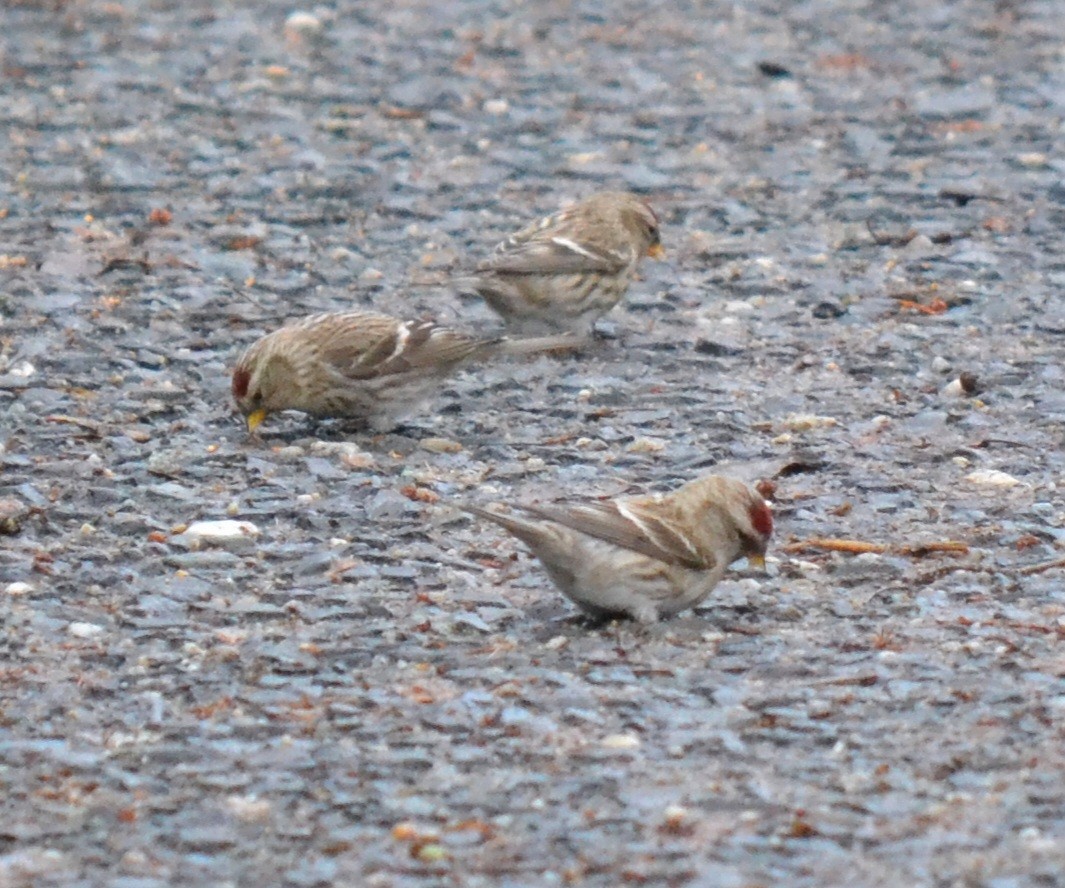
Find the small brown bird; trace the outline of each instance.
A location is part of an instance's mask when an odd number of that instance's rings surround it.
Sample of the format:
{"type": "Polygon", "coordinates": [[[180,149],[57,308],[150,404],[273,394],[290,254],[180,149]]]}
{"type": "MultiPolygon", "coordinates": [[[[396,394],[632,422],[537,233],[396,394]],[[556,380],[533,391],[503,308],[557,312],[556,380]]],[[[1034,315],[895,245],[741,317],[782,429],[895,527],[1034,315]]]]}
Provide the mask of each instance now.
{"type": "Polygon", "coordinates": [[[385,315],[360,310],[318,314],[298,320],[259,339],[243,352],[232,374],[232,392],[239,410],[246,418],[249,431],[254,432],[268,414],[291,408],[319,417],[353,417],[363,420],[370,428],[380,431],[389,429],[427,397],[443,378],[468,362],[496,355],[519,355],[575,347],[575,337],[555,336],[531,339],[479,338],[427,321],[404,321],[385,315]]]}
{"type": "Polygon", "coordinates": [[[738,480],[712,475],[689,482],[670,494],[656,494],[596,502],[517,507],[531,517],[518,517],[467,505],[459,508],[499,524],[531,548],[561,591],[584,611],[596,617],[624,615],[646,624],[697,605],[709,595],[730,563],[745,555],[752,566],[764,568],[764,556],[774,526],[770,509],[760,495],[738,480]]]}
{"type": "Polygon", "coordinates": [[[598,318],[615,306],[625,293],[642,257],[663,258],[658,217],[645,201],[631,193],[603,191],[515,233],[498,245],[493,255],[479,264],[473,277],[459,282],[460,286],[478,293],[511,329],[525,333],[567,330],[588,333],[598,318]]]}

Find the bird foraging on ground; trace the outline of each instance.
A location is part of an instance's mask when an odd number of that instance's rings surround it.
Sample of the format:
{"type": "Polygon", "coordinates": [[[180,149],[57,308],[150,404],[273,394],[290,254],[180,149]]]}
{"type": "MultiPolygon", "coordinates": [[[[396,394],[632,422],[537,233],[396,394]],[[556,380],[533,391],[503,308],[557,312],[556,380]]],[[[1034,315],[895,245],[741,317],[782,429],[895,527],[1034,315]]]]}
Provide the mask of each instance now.
{"type": "Polygon", "coordinates": [[[707,597],[732,562],[745,555],[751,565],[764,568],[764,556],[774,527],[770,509],[760,495],[739,480],[712,475],[687,483],[673,492],[582,503],[516,507],[526,515],[506,514],[467,504],[459,508],[498,524],[529,546],[560,590],[586,613],[598,618],[623,615],[647,624],[697,605],[707,597]]]}
{"type": "Polygon", "coordinates": [[[268,414],[292,408],[314,416],[357,418],[376,431],[388,430],[427,397],[443,378],[467,363],[498,355],[520,355],[574,347],[575,338],[561,335],[529,339],[479,338],[426,320],[405,321],[383,314],[355,310],[313,315],[294,322],[257,340],[242,353],[232,374],[231,389],[238,408],[246,418],[249,431],[254,432],[268,414]]]}
{"type": "Polygon", "coordinates": [[[626,192],[604,192],[595,194],[512,235],[499,244],[493,254],[478,265],[473,276],[458,282],[461,288],[478,293],[511,329],[525,333],[567,330],[588,333],[597,319],[616,305],[626,291],[643,256],[664,257],[657,215],[643,199],[626,192]]]}

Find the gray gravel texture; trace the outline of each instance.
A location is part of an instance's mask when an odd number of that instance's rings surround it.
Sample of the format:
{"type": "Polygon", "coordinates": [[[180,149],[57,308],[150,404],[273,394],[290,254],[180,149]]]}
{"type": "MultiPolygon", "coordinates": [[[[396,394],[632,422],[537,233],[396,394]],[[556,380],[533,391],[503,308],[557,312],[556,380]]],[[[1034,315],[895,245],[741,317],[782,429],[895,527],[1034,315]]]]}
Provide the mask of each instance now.
{"type": "Polygon", "coordinates": [[[1063,557],[1065,113],[1065,31],[1058,2],[492,2],[329,3],[292,22],[283,3],[53,1],[3,4],[0,205],[0,616],[0,885],[721,886],[1016,886],[1065,884],[1065,593],[1061,568],[1021,571],[1063,557]],[[249,440],[228,401],[228,370],[239,348],[290,316],[357,305],[493,330],[492,314],[439,285],[529,218],[606,186],[644,192],[661,213],[669,262],[649,264],[588,354],[474,368],[447,382],[430,409],[383,438],[285,413],[249,440]],[[453,501],[534,500],[664,489],[714,468],[774,484],[778,534],[767,576],[733,572],[703,609],[651,627],[585,625],[517,542],[448,506],[453,501]],[[254,523],[260,534],[221,546],[192,543],[181,526],[226,517],[254,523]],[[813,537],[849,538],[892,548],[858,555],[794,546],[813,537]],[[949,540],[967,544],[968,553],[921,550],[949,540]]]}

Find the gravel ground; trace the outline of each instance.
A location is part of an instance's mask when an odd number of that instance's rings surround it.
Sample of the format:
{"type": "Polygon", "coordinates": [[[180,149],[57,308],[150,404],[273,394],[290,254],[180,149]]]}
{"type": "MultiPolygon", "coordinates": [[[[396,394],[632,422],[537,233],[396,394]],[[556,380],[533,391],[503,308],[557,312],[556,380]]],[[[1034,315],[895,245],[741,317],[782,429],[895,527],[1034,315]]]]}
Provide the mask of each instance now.
{"type": "Polygon", "coordinates": [[[725,886],[1065,885],[1065,590],[1063,478],[1065,31],[1058,2],[618,2],[324,4],[298,19],[280,2],[18,0],[3,4],[0,211],[0,616],[0,885],[725,886]],[[668,263],[650,263],[589,354],[480,367],[453,378],[427,412],[383,438],[285,413],[249,440],[228,399],[228,371],[240,347],[292,315],[358,305],[492,330],[492,314],[438,284],[532,216],[605,186],[639,190],[661,211],[668,263]],[[518,543],[448,503],[662,490],[713,468],[774,484],[778,533],[767,576],[732,573],[703,609],[651,627],[585,625],[518,543]],[[184,526],[219,518],[250,522],[258,532],[221,544],[197,542],[184,526]],[[804,545],[812,538],[845,538],[887,547],[859,555],[804,545]]]}

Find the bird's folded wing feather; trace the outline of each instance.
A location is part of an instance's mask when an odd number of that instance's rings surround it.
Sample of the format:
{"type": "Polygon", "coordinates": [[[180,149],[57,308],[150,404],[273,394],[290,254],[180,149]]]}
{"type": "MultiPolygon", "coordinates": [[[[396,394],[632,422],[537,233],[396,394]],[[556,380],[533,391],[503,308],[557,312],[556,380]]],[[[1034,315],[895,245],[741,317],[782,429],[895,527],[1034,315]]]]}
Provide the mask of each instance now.
{"type": "Polygon", "coordinates": [[[479,273],[525,274],[620,273],[628,263],[628,258],[612,251],[599,248],[559,235],[532,238],[524,241],[513,238],[503,242],[495,253],[476,266],[479,273]]]}
{"type": "Polygon", "coordinates": [[[387,323],[377,319],[354,316],[346,323],[334,324],[318,347],[323,361],[331,366],[345,379],[364,380],[407,373],[416,367],[439,367],[442,371],[470,357],[477,349],[488,348],[489,344],[429,322],[387,323]]]}
{"type": "Polygon", "coordinates": [[[420,368],[438,368],[443,372],[479,351],[489,349],[494,343],[490,340],[478,340],[428,321],[405,323],[370,345],[356,361],[349,362],[348,377],[364,379],[403,373],[420,368]]]}
{"type": "Polygon", "coordinates": [[[713,565],[673,526],[637,503],[622,501],[574,505],[522,506],[523,510],[538,517],[557,523],[592,537],[673,565],[699,570],[711,569],[713,565]]]}

